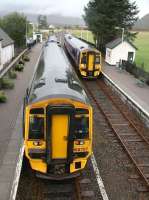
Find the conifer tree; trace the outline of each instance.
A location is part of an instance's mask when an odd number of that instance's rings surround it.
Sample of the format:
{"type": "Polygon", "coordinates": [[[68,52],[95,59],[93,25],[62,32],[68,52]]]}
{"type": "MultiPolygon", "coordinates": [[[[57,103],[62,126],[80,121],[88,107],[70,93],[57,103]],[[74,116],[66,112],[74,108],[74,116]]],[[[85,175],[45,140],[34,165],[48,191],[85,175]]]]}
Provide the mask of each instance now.
{"type": "Polygon", "coordinates": [[[84,9],[85,12],[84,19],[89,28],[92,32],[94,36],[94,39],[98,42],[96,43],[97,47],[101,50],[104,50],[105,46],[106,43],[117,37],[121,35],[122,31],[121,28],[125,28],[125,36],[128,39],[132,40],[135,36],[135,34],[130,32],[137,19],[138,9],[136,5],[136,2],[130,2],[130,0],[90,0],[86,7],[84,9]],[[117,30],[116,27],[120,27],[117,30]]]}

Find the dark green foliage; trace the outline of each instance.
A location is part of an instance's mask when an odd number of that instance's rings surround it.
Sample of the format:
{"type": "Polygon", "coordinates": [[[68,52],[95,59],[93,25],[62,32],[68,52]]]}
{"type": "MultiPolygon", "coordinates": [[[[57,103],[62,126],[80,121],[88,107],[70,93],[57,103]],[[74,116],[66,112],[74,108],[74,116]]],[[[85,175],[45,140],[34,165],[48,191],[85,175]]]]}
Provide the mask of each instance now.
{"type": "Polygon", "coordinates": [[[48,28],[47,17],[46,15],[39,15],[38,18],[38,26],[39,24],[38,28],[41,29],[47,29],[48,28]]]}
{"type": "Polygon", "coordinates": [[[142,69],[135,65],[137,64],[133,63],[130,63],[127,61],[123,61],[123,64],[126,70],[127,71],[135,76],[135,78],[139,79],[140,81],[145,83],[149,85],[149,73],[144,71],[144,69],[142,69]]]}
{"type": "Polygon", "coordinates": [[[30,61],[30,58],[26,55],[23,56],[23,61],[27,61],[26,62],[30,61]]]}
{"type": "Polygon", "coordinates": [[[16,79],[17,77],[17,75],[15,71],[13,70],[12,69],[9,73],[9,77],[12,79],[16,79]]]}
{"type": "Polygon", "coordinates": [[[0,91],[0,103],[3,103],[7,101],[7,98],[4,92],[5,91],[0,91]]]}
{"type": "Polygon", "coordinates": [[[24,67],[22,64],[16,64],[15,69],[15,71],[19,71],[19,72],[23,71],[24,67]]]}
{"type": "Polygon", "coordinates": [[[105,44],[109,42],[119,36],[121,36],[122,31],[121,29],[117,30],[115,29],[116,27],[125,28],[125,37],[126,37],[132,40],[134,38],[135,34],[130,33],[129,29],[130,30],[138,18],[136,16],[138,13],[137,7],[135,2],[130,2],[130,0],[106,0],[108,1],[102,0],[90,0],[87,6],[84,8],[85,12],[84,19],[90,30],[93,32],[95,40],[97,40],[97,47],[101,50],[105,48],[105,44]]]}
{"type": "Polygon", "coordinates": [[[13,89],[14,88],[14,84],[13,81],[6,77],[5,77],[1,79],[1,87],[4,89],[13,89]]]}
{"type": "Polygon", "coordinates": [[[22,14],[20,14],[16,12],[9,14],[3,17],[0,21],[0,25],[7,34],[15,41],[15,45],[18,47],[22,47],[25,46],[25,42],[26,26],[27,22],[26,17],[22,14]]]}
{"type": "Polygon", "coordinates": [[[22,58],[19,60],[19,64],[20,64],[24,65],[25,63],[23,59],[22,58]]]}

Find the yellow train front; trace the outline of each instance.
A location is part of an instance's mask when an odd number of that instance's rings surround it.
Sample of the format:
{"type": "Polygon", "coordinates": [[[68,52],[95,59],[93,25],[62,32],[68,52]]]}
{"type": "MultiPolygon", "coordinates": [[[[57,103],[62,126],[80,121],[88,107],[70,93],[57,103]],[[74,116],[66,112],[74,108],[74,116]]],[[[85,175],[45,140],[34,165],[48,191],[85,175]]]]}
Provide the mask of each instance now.
{"type": "Polygon", "coordinates": [[[38,177],[50,179],[59,180],[78,176],[85,166],[89,157],[92,152],[92,108],[84,90],[75,73],[71,67],[61,47],[57,44],[56,39],[52,38],[46,45],[43,50],[31,85],[27,90],[25,99],[24,112],[24,132],[25,154],[29,161],[31,168],[36,171],[38,177]]]}
{"type": "Polygon", "coordinates": [[[90,45],[83,41],[69,34],[65,34],[64,39],[64,45],[66,49],[72,58],[78,68],[79,72],[83,78],[97,78],[101,73],[101,53],[96,49],[90,45]]]}

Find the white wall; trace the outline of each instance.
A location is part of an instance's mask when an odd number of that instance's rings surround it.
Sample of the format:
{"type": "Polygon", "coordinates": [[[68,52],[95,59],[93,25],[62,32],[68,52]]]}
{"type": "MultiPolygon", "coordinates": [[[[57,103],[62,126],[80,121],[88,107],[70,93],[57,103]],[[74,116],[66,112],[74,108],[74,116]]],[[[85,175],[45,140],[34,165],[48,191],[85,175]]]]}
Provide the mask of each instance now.
{"type": "Polygon", "coordinates": [[[113,49],[112,49],[111,53],[111,57],[109,59],[107,55],[106,56],[106,60],[105,60],[108,64],[113,65],[117,65],[115,64],[121,60],[127,60],[128,58],[128,52],[134,52],[134,55],[133,62],[135,58],[135,52],[136,52],[135,48],[131,46],[128,42],[125,41],[119,45],[113,49]]]}
{"type": "Polygon", "coordinates": [[[12,44],[3,48],[2,49],[1,57],[1,61],[3,65],[11,61],[14,56],[14,44],[12,44]]]}
{"type": "Polygon", "coordinates": [[[0,70],[1,70],[3,66],[2,63],[2,45],[0,40],[0,70]]]}
{"type": "Polygon", "coordinates": [[[106,48],[106,54],[105,61],[110,64],[111,62],[111,56],[112,50],[108,48],[106,48]]]}
{"type": "Polygon", "coordinates": [[[33,33],[33,40],[37,40],[37,35],[40,35],[40,41],[41,43],[43,38],[42,37],[42,33],[36,34],[37,33],[33,33]]]}

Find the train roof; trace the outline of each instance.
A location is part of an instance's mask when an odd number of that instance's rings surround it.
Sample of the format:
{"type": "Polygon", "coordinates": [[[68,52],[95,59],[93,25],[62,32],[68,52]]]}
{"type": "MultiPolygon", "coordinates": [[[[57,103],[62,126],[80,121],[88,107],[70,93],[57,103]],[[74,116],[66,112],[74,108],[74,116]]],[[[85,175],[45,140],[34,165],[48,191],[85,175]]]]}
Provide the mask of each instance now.
{"type": "Polygon", "coordinates": [[[53,35],[48,38],[48,42],[58,42],[58,41],[55,35],[53,35]]]}
{"type": "Polygon", "coordinates": [[[99,51],[94,48],[94,47],[87,43],[69,34],[65,34],[65,37],[70,44],[75,48],[79,49],[80,51],[85,49],[90,50],[92,49],[93,51],[93,49],[97,51],[99,51]]]}
{"type": "Polygon", "coordinates": [[[51,98],[67,98],[81,102],[87,104],[89,104],[89,99],[88,99],[83,87],[78,78],[75,72],[69,62],[62,48],[58,46],[59,45],[55,42],[49,42],[48,45],[43,48],[43,51],[34,76],[30,90],[29,94],[28,103],[31,104],[43,100],[51,98]]]}

